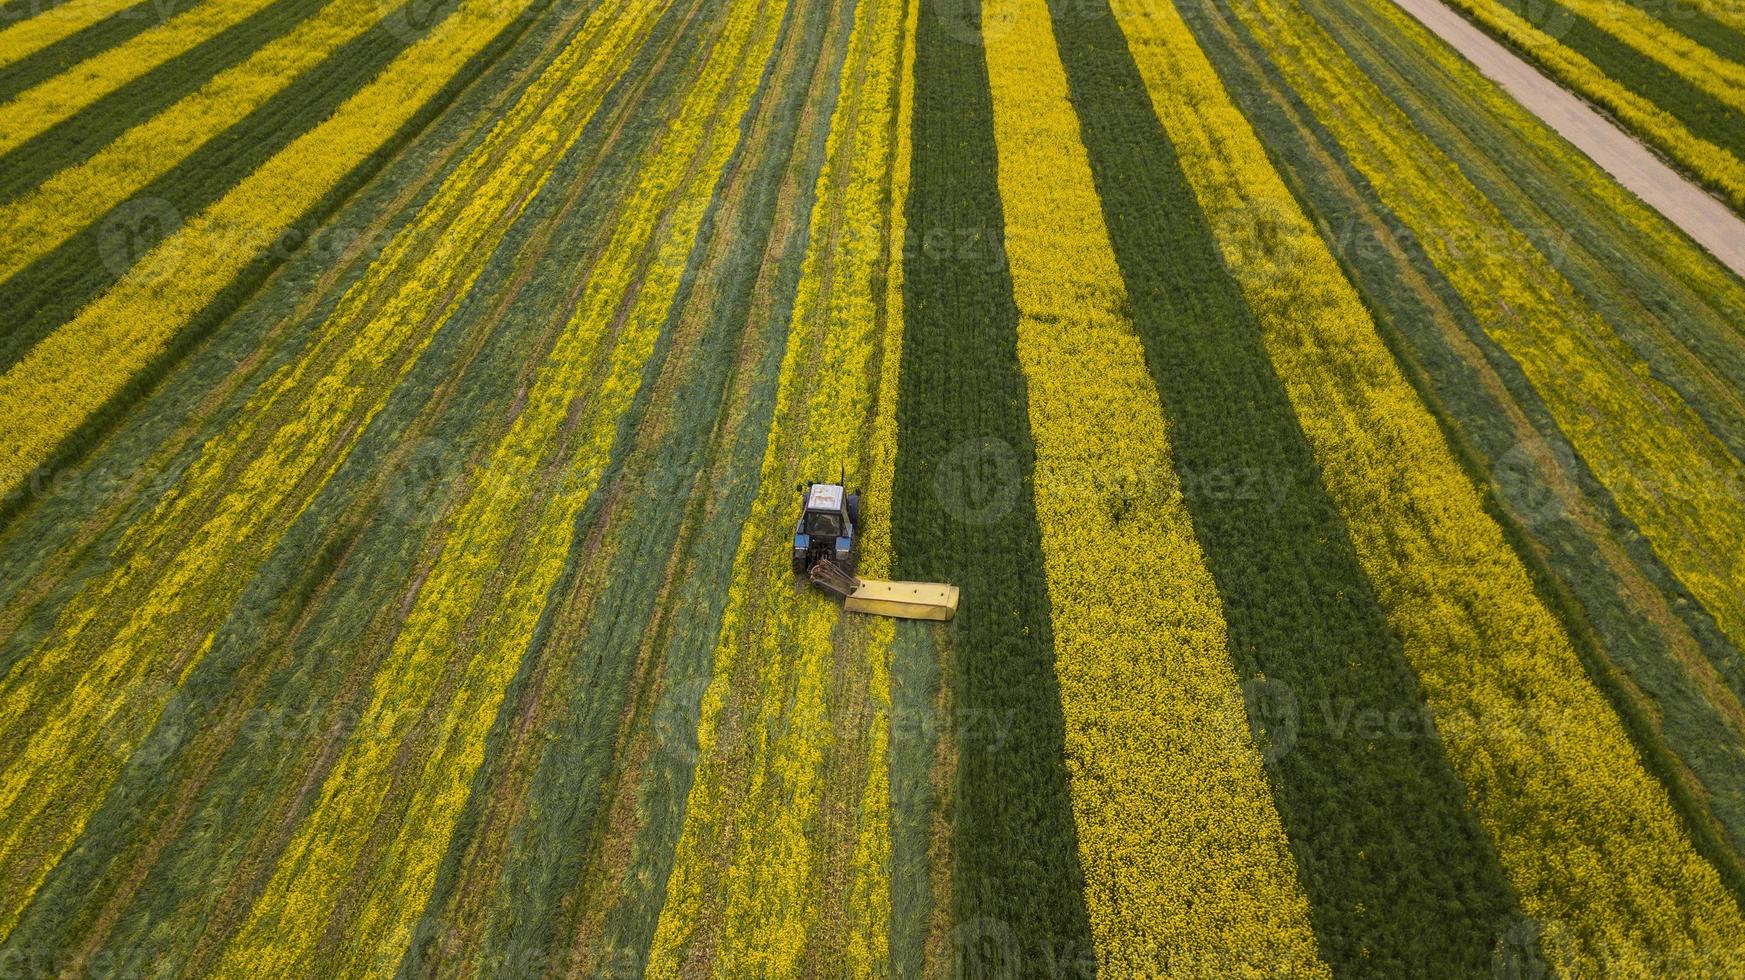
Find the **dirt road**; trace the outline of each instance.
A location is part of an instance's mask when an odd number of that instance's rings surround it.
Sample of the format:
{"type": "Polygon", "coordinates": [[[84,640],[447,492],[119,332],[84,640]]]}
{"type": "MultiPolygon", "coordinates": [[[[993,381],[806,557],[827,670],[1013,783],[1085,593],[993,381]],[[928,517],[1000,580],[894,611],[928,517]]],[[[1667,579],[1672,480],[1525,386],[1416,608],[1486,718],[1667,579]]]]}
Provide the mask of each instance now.
{"type": "Polygon", "coordinates": [[[1661,213],[1738,274],[1745,277],[1745,222],[1705,191],[1681,176],[1627,133],[1437,0],[1395,0],[1400,6],[1452,46],[1479,69],[1649,205],[1661,213]]]}

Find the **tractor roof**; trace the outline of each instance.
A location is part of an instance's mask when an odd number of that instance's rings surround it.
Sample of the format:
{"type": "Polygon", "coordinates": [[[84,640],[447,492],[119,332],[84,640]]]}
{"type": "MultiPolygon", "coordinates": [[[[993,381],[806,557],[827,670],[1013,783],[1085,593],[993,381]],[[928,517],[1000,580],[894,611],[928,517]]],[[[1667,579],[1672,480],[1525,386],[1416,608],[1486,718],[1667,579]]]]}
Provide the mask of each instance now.
{"type": "Polygon", "coordinates": [[[810,510],[833,512],[840,512],[843,504],[843,489],[842,485],[824,484],[813,484],[808,495],[806,506],[810,510]]]}

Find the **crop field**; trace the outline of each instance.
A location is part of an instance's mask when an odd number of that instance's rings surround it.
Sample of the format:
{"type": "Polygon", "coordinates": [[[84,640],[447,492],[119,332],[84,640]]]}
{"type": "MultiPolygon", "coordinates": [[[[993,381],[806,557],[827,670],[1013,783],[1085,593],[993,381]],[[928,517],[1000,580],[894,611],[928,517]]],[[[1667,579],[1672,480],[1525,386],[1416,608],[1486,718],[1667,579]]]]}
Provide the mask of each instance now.
{"type": "Polygon", "coordinates": [[[1745,6],[1731,0],[1452,0],[1452,5],[1493,36],[1531,60],[1558,81],[1610,115],[1646,143],[1740,211],[1745,211],[1745,6]]]}
{"type": "MultiPolygon", "coordinates": [[[[0,0],[0,883],[0,977],[1716,977],[1745,975],[1745,282],[1388,0],[0,0]],[[800,483],[859,488],[858,575],[957,585],[956,618],[930,623],[851,614],[791,571],[800,483]]],[[[1653,9],[1598,0],[1450,1],[1745,211],[1745,14],[1719,0],[1653,9]]]]}

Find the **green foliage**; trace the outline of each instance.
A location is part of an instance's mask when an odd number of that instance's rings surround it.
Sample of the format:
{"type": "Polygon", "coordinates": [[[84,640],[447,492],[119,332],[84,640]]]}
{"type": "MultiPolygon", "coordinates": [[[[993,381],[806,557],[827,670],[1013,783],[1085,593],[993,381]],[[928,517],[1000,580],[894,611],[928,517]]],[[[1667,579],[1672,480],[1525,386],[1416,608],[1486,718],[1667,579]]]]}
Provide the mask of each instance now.
{"type": "MultiPolygon", "coordinates": [[[[202,0],[141,0],[133,6],[124,8],[54,43],[40,48],[0,68],[0,101],[8,100],[102,51],[123,43],[141,32],[161,23],[161,18],[184,10],[202,0]]],[[[76,0],[7,0],[0,8],[0,26],[33,14],[54,16],[54,9],[76,0]]]]}
{"type": "MultiPolygon", "coordinates": [[[[1476,480],[1498,482],[1488,501],[1549,596],[1562,596],[1560,608],[1583,655],[1599,658],[1592,673],[1625,719],[1646,761],[1671,793],[1699,847],[1722,870],[1740,867],[1739,849],[1745,842],[1745,743],[1719,706],[1728,696],[1700,682],[1706,659],[1724,683],[1737,689],[1739,655],[1624,517],[1571,446],[1521,370],[1483,331],[1461,298],[1314,117],[1290,112],[1301,105],[1267,64],[1242,57],[1253,50],[1241,25],[1193,22],[1201,41],[1306,209],[1320,220],[1343,266],[1413,381],[1440,417],[1476,480]],[[1545,463],[1527,453],[1542,444],[1545,463]]],[[[1729,282],[1709,283],[1683,254],[1654,242],[1651,225],[1620,241],[1617,210],[1568,180],[1568,163],[1480,104],[1415,56],[1408,40],[1368,25],[1365,4],[1330,2],[1311,5],[1339,37],[1367,40],[1374,48],[1352,47],[1394,98],[1523,227],[1557,228],[1555,244],[1574,283],[1626,330],[1643,331],[1652,321],[1631,303],[1667,312],[1658,319],[1719,371],[1730,364],[1729,282]]]]}
{"type": "Polygon", "coordinates": [[[949,631],[952,663],[947,678],[962,727],[952,826],[954,941],[970,963],[1007,963],[1011,954],[1040,970],[1051,957],[1070,970],[1092,955],[1063,751],[1063,728],[1040,546],[1029,480],[1034,464],[1022,374],[1016,355],[1016,310],[1001,250],[1002,226],[989,90],[974,5],[924,1],[918,23],[912,183],[907,208],[904,296],[907,325],[903,349],[893,524],[897,578],[952,582],[963,589],[959,612],[949,631]]]}
{"type": "Polygon", "coordinates": [[[1177,473],[1191,489],[1186,501],[1223,602],[1232,655],[1242,675],[1267,678],[1263,690],[1281,692],[1281,700],[1250,704],[1251,721],[1274,739],[1270,762],[1276,796],[1326,959],[1336,973],[1485,972],[1499,930],[1519,912],[1494,850],[1466,807],[1465,792],[1435,737],[1391,737],[1351,723],[1355,711],[1372,718],[1424,717],[1424,696],[1357,558],[1342,519],[1326,489],[1252,314],[1223,265],[1211,229],[1149,104],[1125,97],[1145,88],[1112,16],[1057,17],[1060,42],[1111,234],[1170,429],[1177,473]],[[1257,474],[1283,493],[1212,492],[1206,478],[1219,474],[1257,474]]]}
{"type": "MultiPolygon", "coordinates": [[[[306,130],[323,120],[405,49],[411,38],[380,23],[298,78],[264,105],[211,140],[140,191],[133,200],[159,200],[184,221],[207,207],[306,130]]],[[[257,16],[277,18],[260,37],[221,35],[207,44],[232,43],[208,53],[205,46],[193,53],[219,63],[184,67],[178,58],[6,156],[8,178],[16,168],[21,179],[4,188],[11,195],[40,181],[206,81],[211,73],[247,56],[254,46],[287,29],[315,5],[308,0],[282,0],[257,16]],[[13,168],[14,158],[30,166],[13,168]]],[[[40,339],[68,320],[127,271],[106,265],[103,239],[107,222],[125,220],[124,203],[0,285],[0,307],[22,311],[0,343],[0,367],[10,367],[40,339]]],[[[227,314],[353,191],[429,119],[423,115],[363,164],[327,200],[294,223],[300,237],[272,242],[249,272],[201,317],[209,324],[227,314]]],[[[430,107],[438,111],[453,95],[453,86],[430,107]]]]}

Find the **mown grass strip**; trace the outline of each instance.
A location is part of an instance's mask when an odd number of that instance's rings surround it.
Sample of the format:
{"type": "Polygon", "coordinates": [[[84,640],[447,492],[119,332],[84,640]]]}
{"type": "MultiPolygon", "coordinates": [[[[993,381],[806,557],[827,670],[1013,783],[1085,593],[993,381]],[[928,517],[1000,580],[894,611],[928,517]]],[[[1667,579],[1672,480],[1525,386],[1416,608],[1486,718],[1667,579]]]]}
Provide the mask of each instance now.
{"type": "MultiPolygon", "coordinates": [[[[567,921],[596,911],[570,893],[594,880],[581,869],[597,844],[589,828],[601,804],[592,801],[618,759],[611,739],[637,664],[636,641],[624,638],[648,623],[665,568],[650,540],[679,533],[665,489],[690,486],[696,459],[684,439],[705,437],[714,417],[707,408],[730,358],[707,338],[685,336],[669,324],[658,341],[598,485],[575,522],[566,561],[507,693],[426,908],[398,970],[402,977],[467,975],[481,962],[567,963],[561,941],[567,921]],[[528,731],[546,729],[567,732],[580,725],[583,733],[554,740],[525,738],[528,731]],[[673,420],[676,436],[664,426],[676,405],[684,405],[684,421],[673,420]],[[652,441],[661,447],[654,461],[641,453],[652,441]],[[619,533],[617,522],[625,509],[630,529],[619,533]],[[618,484],[642,487],[650,492],[620,492],[618,484]],[[513,931],[498,932],[499,922],[514,923],[513,931]]],[[[623,114],[607,123],[612,140],[598,166],[574,179],[588,185],[576,216],[561,216],[563,227],[529,279],[529,293],[558,304],[576,273],[570,256],[591,251],[615,219],[612,206],[630,196],[646,139],[654,137],[719,36],[719,11],[698,0],[665,10],[620,83],[623,114]]],[[[697,279],[694,267],[684,275],[679,295],[686,296],[697,279]]]]}
{"type": "MultiPolygon", "coordinates": [[[[329,0],[276,0],[220,32],[131,77],[93,92],[88,100],[56,107],[44,124],[19,134],[21,138],[0,154],[0,200],[13,201],[64,170],[75,167],[137,125],[146,122],[206,85],[214,76],[230,70],[264,46],[279,40],[324,7],[329,0]]],[[[65,93],[53,91],[77,70],[76,66],[53,74],[49,82],[20,94],[19,100],[0,105],[0,113],[14,106],[30,111],[29,101],[41,95],[52,103],[65,102],[65,93]]],[[[445,0],[437,8],[437,17],[454,6],[445,0]]]]}
{"type": "Polygon", "coordinates": [[[388,157],[380,174],[337,208],[331,220],[288,257],[284,268],[217,330],[186,344],[186,356],[169,366],[143,397],[157,407],[128,413],[91,445],[88,454],[67,463],[64,478],[100,488],[94,493],[66,493],[36,484],[0,502],[0,578],[7,583],[0,609],[0,676],[46,635],[60,609],[82,587],[106,569],[120,532],[153,511],[218,427],[213,419],[230,417],[276,371],[303,355],[347,290],[432,197],[449,169],[491,131],[491,124],[553,56],[574,25],[546,9],[528,25],[529,44],[502,47],[502,57],[480,59],[478,76],[456,91],[453,113],[435,117],[427,134],[388,157]],[[490,118],[467,118],[464,113],[484,106],[490,118]]]}
{"type": "MultiPolygon", "coordinates": [[[[728,595],[715,584],[728,579],[757,487],[772,417],[793,292],[772,292],[770,321],[782,325],[747,352],[746,383],[725,420],[720,437],[724,444],[706,473],[706,493],[692,501],[686,551],[675,568],[666,615],[655,632],[650,650],[659,679],[640,706],[631,734],[641,754],[637,773],[628,773],[615,805],[634,814],[634,825],[607,839],[624,848],[622,873],[606,886],[600,906],[579,923],[572,948],[581,952],[580,960],[599,969],[640,969],[646,964],[655,933],[695,771],[701,699],[711,679],[711,659],[725,617],[728,595]]],[[[798,276],[798,263],[783,276],[798,276]]]]}
{"type": "MultiPolygon", "coordinates": [[[[689,436],[708,425],[689,414],[702,411],[720,382],[716,345],[668,325],[654,348],[631,406],[621,422],[608,463],[571,533],[569,552],[502,707],[413,945],[400,965],[401,976],[466,975],[480,962],[561,962],[563,923],[595,911],[565,895],[590,883],[575,862],[594,853],[589,825],[591,781],[618,762],[609,726],[574,739],[525,739],[527,731],[618,719],[637,659],[634,640],[626,650],[622,631],[642,627],[658,593],[664,565],[643,542],[678,532],[664,488],[689,487],[691,476],[673,469],[699,463],[683,449],[666,450],[667,421],[689,436]],[[491,945],[500,919],[516,923],[504,949],[491,945]],[[534,795],[546,791],[562,795],[563,805],[529,807],[534,795]],[[626,509],[642,535],[619,535],[617,520],[626,509]],[[581,682],[587,692],[566,704],[562,694],[581,682]],[[685,421],[672,418],[675,396],[685,408],[685,421]],[[655,461],[642,454],[652,442],[663,448],[655,461]],[[644,487],[648,493],[621,492],[620,485],[644,487]],[[677,363],[695,363],[697,371],[683,374],[677,363]]],[[[634,143],[656,133],[721,34],[718,8],[695,0],[668,8],[621,84],[634,111],[611,124],[614,136],[634,143]]],[[[567,230],[542,259],[529,291],[560,298],[576,275],[570,255],[595,250],[616,218],[592,188],[583,198],[593,242],[567,230]]],[[[615,146],[602,166],[628,199],[642,153],[615,146]]],[[[698,250],[680,283],[681,298],[695,284],[698,250]]]]}
{"type": "MultiPolygon", "coordinates": [[[[62,612],[60,622],[78,626],[58,631],[32,657],[30,670],[10,678],[0,705],[9,731],[28,724],[38,735],[4,773],[8,800],[29,781],[39,789],[9,811],[15,841],[67,790],[90,806],[105,784],[89,771],[81,782],[51,794],[48,771],[34,765],[46,758],[65,765],[69,743],[63,732],[81,730],[81,718],[113,701],[128,708],[108,721],[119,740],[137,743],[164,700],[135,692],[165,685],[164,672],[186,670],[200,659],[187,656],[186,642],[205,650],[221,616],[242,585],[237,573],[257,566],[273,543],[265,537],[293,520],[338,463],[431,333],[418,327],[440,322],[457,304],[461,284],[482,273],[479,234],[512,217],[531,195],[527,175],[543,173],[540,161],[554,152],[557,140],[531,140],[505,163],[503,157],[530,120],[561,133],[574,121],[560,114],[541,120],[544,98],[527,98],[460,167],[416,224],[396,237],[371,275],[347,293],[333,320],[349,327],[329,331],[319,352],[281,370],[244,412],[256,424],[231,426],[207,448],[177,493],[122,538],[118,550],[155,559],[121,566],[90,586],[62,612]],[[391,372],[387,384],[351,387],[343,380],[378,368],[391,372]],[[431,251],[438,228],[469,248],[431,251]],[[324,412],[307,411],[308,398],[320,399],[324,412]],[[153,656],[158,649],[179,649],[183,655],[153,656]],[[54,726],[36,722],[58,710],[54,726]]],[[[78,829],[77,808],[60,798],[54,833],[43,833],[31,848],[11,847],[7,902],[22,901],[39,875],[78,829]]],[[[461,47],[502,30],[515,13],[496,6],[491,13],[501,21],[458,14],[473,29],[449,35],[461,47]]],[[[584,87],[566,108],[586,113],[598,99],[585,85],[602,85],[611,56],[578,79],[584,87]]],[[[440,45],[412,73],[443,70],[440,45]]]]}
{"type": "MultiPolygon", "coordinates": [[[[909,888],[899,861],[900,842],[899,787],[906,781],[900,768],[901,706],[896,679],[899,632],[913,634],[928,627],[913,623],[881,624],[870,625],[870,646],[883,657],[879,667],[888,707],[872,745],[873,757],[868,774],[868,800],[862,804],[862,833],[852,861],[848,900],[851,908],[864,910],[856,918],[848,965],[862,973],[881,971],[886,975],[904,976],[896,947],[906,927],[898,922],[899,894],[909,888]]],[[[921,0],[907,0],[897,36],[900,55],[894,69],[892,103],[884,138],[890,149],[886,195],[882,203],[884,247],[882,266],[873,275],[881,319],[879,382],[868,448],[868,479],[863,497],[871,513],[894,513],[894,484],[899,443],[897,413],[905,322],[903,282],[907,230],[905,210],[911,180],[913,119],[915,100],[915,40],[921,0]]],[[[869,576],[889,576],[895,567],[891,518],[875,521],[863,535],[862,567],[869,576]]],[[[924,873],[913,884],[925,885],[924,873]]]]}
{"type": "MultiPolygon", "coordinates": [[[[0,64],[0,102],[7,101],[102,51],[123,43],[174,13],[179,5],[183,10],[201,0],[139,0],[134,5],[20,57],[0,64]]],[[[29,8],[34,0],[23,0],[5,6],[9,9],[18,7],[29,8]]],[[[55,6],[71,5],[77,0],[56,0],[55,6]]],[[[1,12],[0,23],[8,19],[1,12]]],[[[21,14],[17,19],[21,20],[29,14],[21,14]]]]}
{"type": "Polygon", "coordinates": [[[450,534],[372,686],[368,736],[348,741],[324,790],[323,802],[300,827],[251,917],[216,969],[221,974],[251,973],[268,963],[299,970],[319,961],[364,964],[404,951],[473,776],[488,728],[569,546],[564,533],[587,501],[665,319],[710,194],[737,141],[734,136],[764,69],[782,10],[746,2],[730,10],[730,34],[644,169],[638,189],[508,431],[474,471],[483,475],[453,514],[450,534]],[[342,933],[326,938],[331,905],[340,899],[350,905],[342,933]],[[367,832],[387,806],[399,817],[379,838],[367,832]],[[403,788],[383,798],[391,780],[403,788]]]}
{"type": "Polygon", "coordinates": [[[1067,734],[1067,758],[1098,971],[1119,975],[1245,973],[1325,976],[1296,869],[1247,720],[1214,581],[1205,564],[1178,481],[1173,481],[1168,433],[1108,235],[1044,0],[1024,0],[984,19],[1007,244],[1018,310],[1018,355],[1024,368],[1037,465],[1034,488],[1046,570],[1067,734]],[[1128,561],[1134,541],[1145,541],[1152,558],[1135,566],[1128,561]]]}
{"type": "MultiPolygon", "coordinates": [[[[735,560],[723,629],[714,652],[714,678],[704,693],[698,742],[700,756],[647,966],[656,974],[682,969],[726,974],[876,974],[885,962],[883,745],[888,725],[888,687],[878,635],[841,622],[832,604],[795,591],[785,558],[796,479],[846,461],[864,475],[869,464],[866,441],[881,375],[883,224],[891,162],[891,132],[907,9],[903,3],[864,2],[847,8],[834,32],[849,42],[845,66],[827,78],[823,111],[833,103],[824,169],[818,174],[808,236],[759,484],[735,560]],[[825,890],[823,882],[845,874],[841,892],[825,890]],[[783,732],[773,739],[758,735],[768,724],[783,732]]],[[[867,498],[865,514],[889,505],[867,498]]]]}
{"type": "MultiPolygon", "coordinates": [[[[362,378],[369,370],[383,371],[379,383],[384,393],[428,338],[420,329],[450,316],[481,274],[501,228],[539,188],[556,141],[509,152],[529,132],[561,132],[575,117],[551,111],[550,102],[561,88],[553,78],[543,78],[526,92],[498,127],[450,173],[430,203],[385,246],[364,280],[345,293],[327,317],[330,325],[304,359],[284,363],[241,412],[241,419],[208,444],[184,478],[183,492],[129,528],[118,549],[148,553],[170,546],[188,547],[184,536],[203,520],[218,520],[220,530],[203,545],[227,549],[253,537],[260,514],[303,505],[281,478],[290,473],[304,474],[344,456],[356,431],[362,429],[380,402],[363,391],[347,390],[341,399],[336,381],[322,382],[323,372],[362,378]],[[221,509],[218,503],[236,479],[254,487],[250,508],[221,509]],[[457,246],[439,251],[427,247],[437,238],[457,246]],[[311,398],[322,398],[323,412],[310,409],[311,398]],[[263,434],[291,427],[264,444],[263,434]],[[267,495],[265,486],[278,486],[281,495],[267,495]]],[[[596,25],[566,52],[566,67],[584,66],[595,81],[611,72],[631,34],[601,31],[596,25]],[[613,41],[596,54],[602,36],[613,41]]],[[[237,553],[207,552],[184,568],[253,567],[237,553]]],[[[586,120],[592,101],[573,98],[559,108],[586,120]]],[[[176,588],[172,593],[228,595],[205,579],[207,588],[176,588]]],[[[111,598],[129,579],[124,576],[99,590],[111,598]]]]}
{"type": "MultiPolygon", "coordinates": [[[[583,134],[519,218],[484,279],[503,286],[478,288],[445,323],[310,508],[291,524],[230,612],[212,653],[182,687],[158,727],[200,717],[199,736],[185,741],[193,775],[173,760],[122,779],[76,849],[50,879],[62,900],[44,905],[41,892],[15,938],[34,920],[35,928],[20,940],[40,949],[70,949],[105,937],[103,922],[118,915],[103,947],[124,960],[143,955],[198,975],[248,910],[283,842],[333,759],[332,746],[344,741],[367,693],[367,672],[401,612],[403,591],[434,554],[426,536],[440,529],[454,466],[468,446],[488,444],[504,424],[517,387],[535,366],[551,329],[540,315],[499,316],[526,283],[560,295],[569,288],[563,275],[530,275],[522,251],[571,269],[556,257],[586,252],[586,241],[565,240],[548,250],[544,227],[554,222],[582,232],[603,220],[599,204],[623,189],[627,168],[601,164],[599,152],[634,160],[637,150],[618,151],[619,124],[605,106],[584,124],[559,124],[559,133],[580,128],[583,134]],[[91,851],[119,853],[97,890],[79,890],[91,851]],[[329,576],[327,587],[306,599],[285,581],[309,574],[329,576]],[[73,907],[103,909],[94,925],[65,913],[68,894],[79,895],[73,907]],[[270,616],[285,602],[299,619],[281,627],[270,616]],[[189,826],[223,826],[215,835],[179,833],[189,826]],[[231,743],[212,732],[234,727],[231,743]],[[270,683],[245,680],[271,671],[270,683]]],[[[548,66],[588,8],[560,8],[542,16],[525,40],[481,80],[505,102],[539,66],[548,66]]],[[[576,65],[560,62],[530,94],[577,75],[576,65]]],[[[606,103],[622,109],[636,84],[616,84],[606,103]]],[[[549,146],[539,133],[522,131],[510,145],[549,146]]],[[[664,116],[660,106],[647,106],[645,132],[664,116]]],[[[599,19],[576,46],[598,45],[599,19]]],[[[624,79],[626,74],[613,65],[606,77],[624,79]]],[[[484,122],[502,119],[500,111],[486,111],[484,122]]]]}
{"type": "MultiPolygon", "coordinates": [[[[593,941],[621,878],[611,869],[620,852],[611,842],[620,829],[622,783],[634,780],[640,754],[630,728],[659,673],[649,666],[667,636],[666,600],[675,587],[673,564],[684,561],[699,499],[715,492],[703,474],[716,463],[711,437],[741,390],[765,384],[741,358],[785,331],[785,324],[747,312],[773,273],[792,286],[798,263],[782,258],[795,233],[779,200],[810,184],[822,154],[822,136],[798,135],[802,92],[820,54],[822,31],[792,7],[775,49],[781,53],[760,84],[754,112],[705,216],[666,324],[616,441],[606,473],[577,520],[566,561],[528,651],[527,682],[503,710],[517,728],[551,730],[554,741],[505,740],[486,782],[475,783],[476,822],[451,846],[451,881],[440,911],[467,921],[401,966],[406,975],[467,972],[469,962],[534,961],[590,971],[620,964],[593,941]],[[788,228],[778,244],[771,233],[788,228]]],[[[684,19],[716,20],[718,7],[694,3],[684,19]]],[[[669,27],[662,43],[687,52],[697,45],[669,27]]],[[[676,64],[668,72],[683,78],[691,69],[676,64]]]]}
{"type": "Polygon", "coordinates": [[[80,164],[61,171],[18,198],[0,205],[0,222],[16,229],[0,247],[0,282],[11,277],[111,211],[196,152],[203,144],[251,113],[286,88],[297,77],[371,28],[388,12],[377,0],[333,0],[282,36],[260,48],[241,63],[217,75],[191,95],[126,132],[80,164]]]}
{"type": "Polygon", "coordinates": [[[0,486],[12,488],[127,385],[175,341],[177,333],[215,299],[309,209],[316,207],[356,169],[367,164],[426,104],[447,89],[456,73],[519,17],[522,7],[472,0],[401,53],[377,78],[354,94],[327,119],[292,142],[217,201],[143,255],[123,279],[0,375],[0,408],[15,420],[0,451],[0,486]]]}
{"type": "MultiPolygon", "coordinates": [[[[589,868],[597,884],[578,888],[565,900],[594,907],[580,918],[570,950],[587,972],[646,970],[683,829],[696,770],[702,699],[711,682],[714,654],[726,619],[729,595],[716,584],[731,579],[769,445],[797,287],[811,235],[811,221],[788,218],[789,229],[778,261],[770,254],[749,315],[773,326],[743,352],[734,394],[716,429],[718,447],[691,502],[679,537],[685,548],[675,559],[661,616],[647,648],[654,680],[624,732],[631,758],[621,778],[602,846],[616,853],[589,868]]],[[[807,215],[816,205],[816,181],[798,186],[809,206],[781,209],[790,216],[807,215]]],[[[824,158],[832,119],[820,119],[824,128],[812,130],[818,160],[824,158]]]]}
{"type": "Polygon", "coordinates": [[[1096,15],[1059,18],[1060,43],[1108,227],[1171,431],[1175,470],[1189,490],[1186,501],[1222,600],[1233,655],[1249,686],[1251,719],[1269,748],[1276,797],[1297,861],[1323,954],[1334,971],[1410,972],[1430,968],[1476,973],[1488,969],[1493,940],[1519,910],[1493,848],[1466,805],[1466,794],[1437,738],[1387,738],[1355,718],[1420,718],[1425,696],[1388,622],[1263,341],[1262,330],[1224,265],[1213,232],[1185,175],[1175,145],[1146,100],[1131,98],[1146,87],[1115,18],[1100,4],[1096,15]]]}
{"type": "Polygon", "coordinates": [[[953,650],[949,674],[958,764],[951,820],[953,941],[968,970],[1081,960],[1093,950],[1064,754],[1065,739],[1039,530],[1029,484],[1034,465],[1011,279],[1002,257],[1003,238],[991,101],[980,41],[980,7],[924,0],[917,25],[916,85],[903,283],[904,334],[897,413],[898,448],[891,518],[897,577],[959,584],[961,607],[948,633],[953,650]]]}
{"type": "Polygon", "coordinates": [[[1178,140],[1189,177],[1208,212],[1229,217],[1218,226],[1225,258],[1259,316],[1267,345],[1403,646],[1425,686],[1438,731],[1521,895],[1524,909],[1547,927],[1546,946],[1558,968],[1576,974],[1623,967],[1634,954],[1665,955],[1669,963],[1725,962],[1745,935],[1745,924],[1713,869],[1696,854],[1660,786],[1642,767],[1621,722],[1593,682],[1555,615],[1536,595],[1532,582],[1378,336],[1337,265],[1263,156],[1258,140],[1223,94],[1222,84],[1173,10],[1154,20],[1136,3],[1123,11],[1130,37],[1138,39],[1153,94],[1186,89],[1179,100],[1157,97],[1159,113],[1178,140]]]}
{"type": "MultiPolygon", "coordinates": [[[[156,68],[238,28],[245,29],[256,16],[277,8],[305,13],[310,7],[281,0],[230,0],[199,5],[24,92],[0,106],[0,157],[7,155],[39,135],[156,68]]],[[[288,28],[292,22],[286,21],[280,29],[288,28]]]]}
{"type": "MultiPolygon", "coordinates": [[[[934,807],[927,794],[933,754],[927,721],[933,717],[932,697],[941,683],[936,663],[915,655],[918,637],[935,629],[921,623],[896,623],[885,643],[890,700],[890,726],[883,754],[889,783],[884,795],[889,824],[885,874],[889,891],[882,901],[889,926],[884,942],[886,974],[902,978],[919,977],[926,928],[933,905],[927,844],[934,807]]],[[[910,0],[902,32],[903,50],[897,82],[896,110],[890,120],[892,149],[890,189],[886,207],[882,353],[866,498],[886,514],[894,514],[902,353],[906,324],[904,293],[908,232],[906,206],[911,184],[916,68],[916,36],[922,0],[910,0]]],[[[863,564],[869,575],[890,575],[895,567],[892,518],[876,522],[863,536],[863,564]]],[[[873,905],[881,900],[869,895],[861,900],[873,905]]]]}

